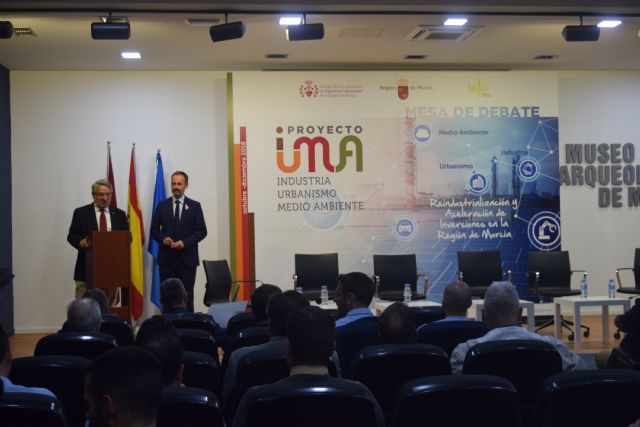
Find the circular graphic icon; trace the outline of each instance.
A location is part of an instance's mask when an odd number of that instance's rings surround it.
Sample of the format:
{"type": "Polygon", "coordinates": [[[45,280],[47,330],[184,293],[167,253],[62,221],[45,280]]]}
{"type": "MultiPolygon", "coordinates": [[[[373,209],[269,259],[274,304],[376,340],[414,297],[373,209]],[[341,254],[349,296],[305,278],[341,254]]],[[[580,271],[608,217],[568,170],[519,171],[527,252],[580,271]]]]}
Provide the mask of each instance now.
{"type": "Polygon", "coordinates": [[[414,142],[418,144],[427,144],[431,139],[432,133],[429,127],[425,124],[420,123],[412,127],[411,133],[411,137],[414,142]]]}
{"type": "Polygon", "coordinates": [[[412,239],[416,235],[417,229],[416,223],[414,219],[408,216],[404,216],[395,219],[392,225],[392,230],[394,235],[397,239],[406,241],[412,239]]]}
{"type": "Polygon", "coordinates": [[[540,171],[540,166],[537,160],[533,158],[529,157],[524,157],[518,162],[516,166],[516,170],[517,174],[522,181],[528,182],[536,180],[538,178],[540,171]]]}
{"type": "Polygon", "coordinates": [[[481,171],[473,171],[467,178],[466,182],[466,186],[469,191],[475,195],[480,195],[484,194],[488,191],[489,187],[489,179],[486,173],[481,171]]]}
{"type": "Polygon", "coordinates": [[[527,232],[530,243],[539,250],[548,251],[553,250],[560,246],[560,238],[561,234],[560,223],[560,217],[556,213],[549,211],[543,211],[536,214],[529,222],[527,232]]]}
{"type": "Polygon", "coordinates": [[[306,224],[313,229],[317,231],[326,231],[331,230],[338,226],[345,217],[345,212],[334,208],[336,202],[340,202],[342,200],[338,194],[334,192],[335,196],[329,195],[322,198],[304,200],[310,208],[302,211],[302,216],[306,224]]]}

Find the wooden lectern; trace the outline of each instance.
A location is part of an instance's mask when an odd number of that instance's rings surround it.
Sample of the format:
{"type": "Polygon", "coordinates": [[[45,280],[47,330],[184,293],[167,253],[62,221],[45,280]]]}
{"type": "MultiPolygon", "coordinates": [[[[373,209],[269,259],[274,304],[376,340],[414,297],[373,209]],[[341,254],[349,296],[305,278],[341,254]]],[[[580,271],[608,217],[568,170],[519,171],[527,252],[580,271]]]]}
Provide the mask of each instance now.
{"type": "Polygon", "coordinates": [[[86,255],[87,277],[87,289],[100,288],[105,290],[118,288],[122,288],[122,307],[109,307],[109,313],[118,315],[126,319],[131,320],[130,264],[130,243],[131,239],[129,231],[115,231],[105,232],[93,231],[90,237],[90,245],[86,255]]]}

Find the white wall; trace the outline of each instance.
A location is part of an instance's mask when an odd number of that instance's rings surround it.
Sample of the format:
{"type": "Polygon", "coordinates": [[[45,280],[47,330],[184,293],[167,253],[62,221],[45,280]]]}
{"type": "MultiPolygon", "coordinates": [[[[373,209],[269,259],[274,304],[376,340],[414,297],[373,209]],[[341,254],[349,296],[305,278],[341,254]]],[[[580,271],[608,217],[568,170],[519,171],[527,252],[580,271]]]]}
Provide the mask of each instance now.
{"type": "MultiPolygon", "coordinates": [[[[200,246],[201,259],[228,258],[229,247],[226,124],[226,74],[219,72],[31,72],[11,71],[13,221],[14,287],[15,325],[17,332],[41,331],[59,328],[65,317],[65,307],[74,295],[73,269],[77,252],[65,240],[74,208],[91,202],[90,184],[106,174],[106,140],[110,141],[119,208],[126,210],[131,143],[136,142],[136,165],[138,188],[147,235],[149,230],[155,175],[155,153],[161,148],[166,180],[175,169],[185,170],[190,176],[188,195],[202,203],[209,234],[200,246]]],[[[202,304],[205,276],[200,266],[196,283],[196,310],[205,310],[202,304]]],[[[155,309],[147,301],[145,305],[145,317],[155,309]]],[[[150,258],[146,255],[146,267],[150,258]]]]}
{"type": "MultiPolygon", "coordinates": [[[[640,97],[640,72],[564,72],[559,74],[559,93],[560,165],[565,164],[564,145],[580,143],[633,143],[636,151],[635,164],[640,164],[640,123],[638,104],[640,97]]],[[[597,190],[586,186],[561,186],[562,249],[570,251],[572,267],[576,269],[586,269],[589,273],[590,292],[606,296],[606,284],[609,278],[614,278],[616,267],[633,266],[634,249],[640,246],[640,207],[626,207],[618,208],[598,208],[597,190]]],[[[632,281],[626,285],[631,286],[632,281]]]]}
{"type": "MultiPolygon", "coordinates": [[[[59,328],[65,316],[65,307],[74,296],[73,269],[76,252],[65,240],[73,208],[91,202],[89,184],[106,174],[106,141],[111,140],[119,207],[126,208],[127,184],[131,142],[136,142],[137,178],[145,224],[148,232],[155,174],[155,152],[158,147],[162,150],[166,177],[175,169],[185,169],[190,175],[189,195],[203,203],[209,235],[200,246],[201,259],[217,259],[229,257],[227,144],[226,137],[225,73],[215,72],[30,72],[12,71],[11,76],[13,226],[15,325],[18,332],[41,331],[59,328]]],[[[640,123],[637,106],[640,95],[640,72],[560,72],[559,77],[560,163],[564,164],[564,143],[633,142],[640,154],[640,123]]],[[[606,279],[612,277],[616,267],[632,265],[634,248],[640,245],[639,208],[598,209],[595,191],[587,187],[561,187],[561,205],[563,248],[571,251],[572,267],[589,269],[592,293],[604,295],[606,279]]],[[[200,267],[196,285],[196,310],[203,310],[202,300],[204,273],[200,267]]],[[[152,312],[147,303],[145,316],[152,312]]]]}

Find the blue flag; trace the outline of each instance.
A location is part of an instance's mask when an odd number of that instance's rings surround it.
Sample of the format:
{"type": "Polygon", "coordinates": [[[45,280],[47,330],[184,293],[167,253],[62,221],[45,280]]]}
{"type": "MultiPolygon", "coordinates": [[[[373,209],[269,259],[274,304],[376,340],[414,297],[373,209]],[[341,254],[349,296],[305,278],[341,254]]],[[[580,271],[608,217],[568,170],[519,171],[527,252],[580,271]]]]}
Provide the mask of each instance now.
{"type": "MultiPolygon", "coordinates": [[[[163,309],[160,300],[160,277],[158,261],[159,248],[159,244],[154,238],[149,238],[148,249],[153,258],[153,264],[151,288],[151,302],[157,306],[161,310],[163,309]]],[[[159,150],[156,158],[157,168],[153,199],[152,216],[155,211],[159,203],[166,198],[166,194],[162,161],[159,150]]]]}

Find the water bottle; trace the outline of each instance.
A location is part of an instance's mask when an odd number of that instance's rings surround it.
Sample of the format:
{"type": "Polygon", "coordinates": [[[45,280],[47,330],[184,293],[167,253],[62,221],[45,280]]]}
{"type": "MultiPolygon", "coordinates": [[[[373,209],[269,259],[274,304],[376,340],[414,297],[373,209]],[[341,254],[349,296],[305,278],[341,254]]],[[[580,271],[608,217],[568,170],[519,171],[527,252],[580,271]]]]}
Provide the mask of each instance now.
{"type": "Polygon", "coordinates": [[[583,298],[587,298],[588,294],[588,287],[587,283],[586,278],[583,278],[580,283],[580,289],[581,297],[583,298]]]}
{"type": "Polygon", "coordinates": [[[404,285],[404,289],[403,294],[404,303],[408,305],[411,301],[411,297],[412,295],[411,290],[411,286],[409,283],[405,283],[404,285]]]}
{"type": "Polygon", "coordinates": [[[328,303],[329,298],[327,286],[322,284],[321,289],[320,295],[321,299],[321,304],[323,305],[327,305],[328,303]]]}
{"type": "Polygon", "coordinates": [[[297,286],[295,290],[299,293],[303,294],[303,288],[299,286],[298,288],[297,286]]]}
{"type": "Polygon", "coordinates": [[[610,279],[608,283],[608,297],[611,299],[616,297],[616,290],[615,283],[613,279],[610,279]]]}

